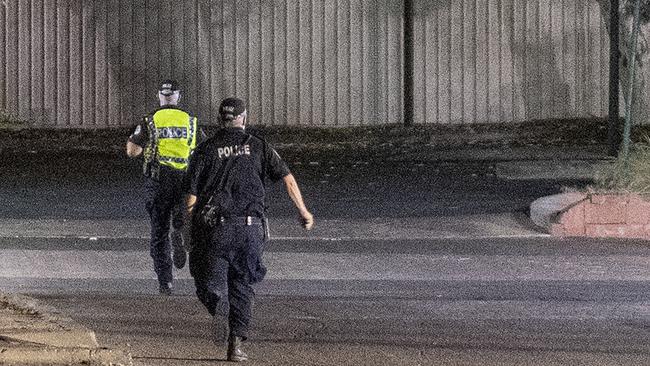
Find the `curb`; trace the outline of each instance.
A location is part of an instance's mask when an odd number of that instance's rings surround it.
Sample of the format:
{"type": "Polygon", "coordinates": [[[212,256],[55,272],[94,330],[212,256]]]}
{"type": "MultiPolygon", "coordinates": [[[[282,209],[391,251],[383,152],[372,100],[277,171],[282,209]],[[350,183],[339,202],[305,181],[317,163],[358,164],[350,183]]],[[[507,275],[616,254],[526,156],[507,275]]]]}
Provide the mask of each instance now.
{"type": "Polygon", "coordinates": [[[569,192],[538,198],[530,204],[530,218],[534,224],[542,229],[547,233],[551,233],[551,227],[553,223],[553,218],[569,207],[583,200],[588,196],[584,193],[578,192],[569,192]]]}
{"type": "Polygon", "coordinates": [[[650,203],[637,195],[621,194],[590,194],[578,192],[570,192],[538,198],[530,206],[530,218],[533,223],[552,236],[559,237],[584,237],[601,238],[650,239],[650,219],[646,216],[650,208],[650,203]]]}

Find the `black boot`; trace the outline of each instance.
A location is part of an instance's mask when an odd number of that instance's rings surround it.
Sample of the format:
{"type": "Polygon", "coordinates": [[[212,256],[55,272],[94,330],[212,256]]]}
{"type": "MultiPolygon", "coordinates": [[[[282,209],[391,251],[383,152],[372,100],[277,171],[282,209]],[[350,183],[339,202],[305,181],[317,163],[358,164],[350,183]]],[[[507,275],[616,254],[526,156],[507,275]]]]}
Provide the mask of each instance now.
{"type": "Polygon", "coordinates": [[[171,296],[173,293],[173,287],[171,282],[166,282],[168,283],[161,283],[159,286],[159,293],[166,296],[171,296]]]}
{"type": "Polygon", "coordinates": [[[228,343],[228,348],[227,357],[228,361],[238,362],[247,361],[249,356],[241,350],[242,338],[237,336],[230,335],[228,343]]]}

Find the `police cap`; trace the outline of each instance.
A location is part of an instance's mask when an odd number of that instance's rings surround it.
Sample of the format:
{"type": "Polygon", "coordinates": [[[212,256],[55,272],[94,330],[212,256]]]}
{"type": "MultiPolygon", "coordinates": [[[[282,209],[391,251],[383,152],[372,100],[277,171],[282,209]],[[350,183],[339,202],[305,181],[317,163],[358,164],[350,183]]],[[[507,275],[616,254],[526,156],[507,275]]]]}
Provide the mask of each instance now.
{"type": "Polygon", "coordinates": [[[180,88],[177,82],[173,80],[164,80],[161,84],[160,88],[159,89],[160,94],[167,96],[171,95],[180,90],[180,88]]]}
{"type": "Polygon", "coordinates": [[[245,102],[238,98],[230,97],[223,100],[222,101],[219,108],[219,112],[220,116],[223,121],[232,120],[243,113],[246,109],[245,102]]]}

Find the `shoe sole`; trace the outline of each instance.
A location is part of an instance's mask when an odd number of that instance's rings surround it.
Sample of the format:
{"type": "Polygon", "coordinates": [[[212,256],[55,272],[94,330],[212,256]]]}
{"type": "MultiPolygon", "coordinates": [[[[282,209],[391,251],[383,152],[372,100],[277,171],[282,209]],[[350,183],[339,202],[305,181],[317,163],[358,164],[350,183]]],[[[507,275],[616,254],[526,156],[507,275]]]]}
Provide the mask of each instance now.
{"type": "Polygon", "coordinates": [[[228,357],[228,361],[235,362],[243,362],[248,361],[248,357],[240,357],[234,356],[232,357],[228,357]]]}
{"type": "Polygon", "coordinates": [[[228,353],[227,358],[228,361],[237,362],[241,362],[248,361],[248,355],[242,352],[241,353],[240,355],[232,354],[231,355],[229,351],[229,355],[228,353]]]}

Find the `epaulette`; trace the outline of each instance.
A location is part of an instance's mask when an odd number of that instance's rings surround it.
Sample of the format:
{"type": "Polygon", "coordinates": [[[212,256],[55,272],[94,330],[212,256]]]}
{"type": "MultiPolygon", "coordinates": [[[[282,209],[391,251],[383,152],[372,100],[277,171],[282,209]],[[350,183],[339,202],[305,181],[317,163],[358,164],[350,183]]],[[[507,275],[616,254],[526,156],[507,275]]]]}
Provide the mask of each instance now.
{"type": "Polygon", "coordinates": [[[267,143],[267,142],[262,132],[258,129],[253,128],[251,127],[247,127],[245,131],[248,134],[260,140],[265,143],[267,143]]]}

